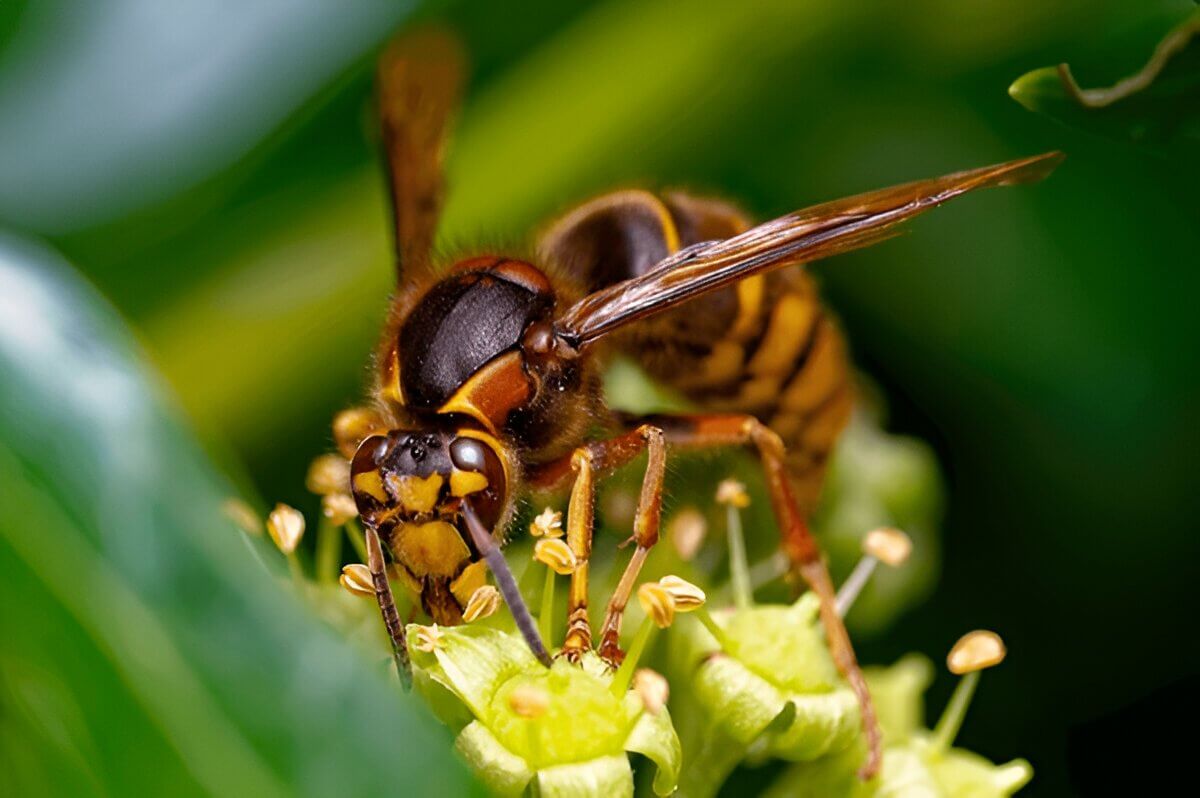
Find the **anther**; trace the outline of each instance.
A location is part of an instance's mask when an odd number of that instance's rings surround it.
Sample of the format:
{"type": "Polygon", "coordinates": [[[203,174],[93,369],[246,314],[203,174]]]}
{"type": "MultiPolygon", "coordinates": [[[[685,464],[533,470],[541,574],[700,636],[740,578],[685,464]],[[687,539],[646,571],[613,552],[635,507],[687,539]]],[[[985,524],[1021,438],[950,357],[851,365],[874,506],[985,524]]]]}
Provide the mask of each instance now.
{"type": "Polygon", "coordinates": [[[669,684],[666,678],[654,670],[647,668],[641,668],[636,671],[633,676],[632,688],[640,698],[646,711],[652,715],[658,715],[668,702],[669,696],[669,684]]]}
{"type": "Polygon", "coordinates": [[[534,559],[546,565],[560,575],[569,575],[575,572],[578,566],[578,559],[566,542],[558,538],[544,538],[536,543],[534,549],[534,559]]]}
{"type": "Polygon", "coordinates": [[[360,563],[352,563],[344,566],[339,577],[339,582],[344,589],[355,596],[374,598],[375,592],[371,574],[367,565],[360,563]]]}
{"type": "Polygon", "coordinates": [[[315,458],[311,463],[306,475],[306,487],[312,493],[323,496],[338,493],[345,493],[350,490],[350,462],[339,455],[333,454],[324,454],[315,458]]]}
{"type": "Polygon", "coordinates": [[[295,550],[305,531],[305,519],[299,511],[283,503],[279,503],[268,516],[266,524],[267,530],[275,544],[284,554],[292,554],[295,550]]]}
{"type": "Polygon", "coordinates": [[[844,616],[853,604],[873,574],[880,561],[891,567],[897,567],[903,564],[912,552],[912,541],[903,531],[893,528],[879,528],[869,532],[864,538],[862,546],[863,554],[850,575],[838,590],[836,598],[836,607],[838,614],[844,616]]]}
{"type": "Polygon", "coordinates": [[[332,493],[323,496],[321,503],[323,515],[335,526],[342,526],[352,519],[358,517],[358,510],[355,501],[348,493],[332,493]]]}
{"type": "Polygon", "coordinates": [[[539,515],[534,518],[529,527],[531,535],[535,537],[546,537],[551,538],[563,536],[562,523],[562,513],[547,507],[539,515]]]}
{"type": "Polygon", "coordinates": [[[546,691],[533,685],[519,685],[512,690],[507,701],[509,708],[518,716],[527,719],[534,719],[543,716],[549,707],[550,697],[546,691]]]}
{"type": "Polygon", "coordinates": [[[673,622],[676,609],[675,601],[670,591],[657,582],[649,582],[641,585],[637,592],[639,603],[645,613],[660,629],[669,627],[673,622]]]}
{"type": "Polygon", "coordinates": [[[672,597],[674,611],[685,613],[701,608],[706,603],[706,595],[699,587],[677,576],[667,575],[659,580],[658,585],[672,597]]]}
{"type": "Polygon", "coordinates": [[[476,589],[469,599],[463,613],[463,618],[466,623],[470,623],[476,620],[489,617],[498,610],[501,602],[501,595],[496,587],[489,585],[485,585],[476,589]]]}

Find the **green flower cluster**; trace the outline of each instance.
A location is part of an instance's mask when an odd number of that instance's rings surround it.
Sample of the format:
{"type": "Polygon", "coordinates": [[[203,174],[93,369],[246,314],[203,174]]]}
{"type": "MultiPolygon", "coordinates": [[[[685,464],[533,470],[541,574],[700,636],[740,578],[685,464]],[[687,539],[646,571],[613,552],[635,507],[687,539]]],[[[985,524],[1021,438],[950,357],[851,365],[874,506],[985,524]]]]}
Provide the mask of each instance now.
{"type": "MultiPolygon", "coordinates": [[[[883,737],[881,769],[871,780],[859,778],[868,749],[859,702],[834,662],[820,619],[818,598],[808,593],[791,603],[757,603],[754,593],[781,575],[771,559],[749,568],[741,527],[743,512],[756,519],[752,499],[738,482],[726,481],[717,492],[727,514],[728,555],[723,563],[690,532],[687,545],[669,539],[646,565],[646,573],[676,571],[703,585],[727,565],[729,584],[706,586],[721,606],[712,608],[704,588],[673,575],[642,584],[630,609],[627,659],[615,671],[589,649],[578,658],[556,657],[548,668],[533,655],[490,585],[477,589],[459,627],[407,625],[414,688],[455,735],[455,748],[489,790],[501,795],[628,796],[647,791],[701,798],[714,795],[738,769],[775,761],[789,762],[766,793],[775,796],[950,798],[990,798],[1011,795],[1031,778],[1031,768],[1021,759],[1000,766],[952,744],[981,670],[1003,660],[1003,644],[991,633],[968,634],[951,653],[950,668],[964,678],[935,730],[925,728],[922,696],[934,673],[929,661],[913,654],[890,667],[864,669],[883,737]]],[[[874,627],[887,620],[880,597],[901,605],[919,591],[905,573],[928,580],[934,558],[920,549],[932,538],[941,497],[936,467],[923,445],[884,434],[875,418],[856,418],[831,466],[826,502],[816,522],[833,546],[834,571],[849,573],[837,598],[843,615],[860,596],[872,596],[870,581],[879,570],[886,583],[867,612],[874,627]],[[849,569],[846,541],[856,523],[861,560],[849,569]],[[919,530],[915,542],[896,526],[919,530]]],[[[313,467],[309,486],[324,496],[325,517],[318,527],[316,583],[307,580],[295,554],[304,522],[291,508],[277,508],[266,525],[303,592],[354,639],[376,651],[385,650],[368,567],[358,562],[342,567],[338,600],[332,600],[341,527],[365,559],[353,511],[336,494],[345,464],[326,458],[313,467]]],[[[561,515],[547,508],[530,524],[537,546],[514,546],[508,559],[525,558],[523,592],[540,594],[538,628],[554,655],[556,578],[574,572],[574,555],[561,539],[561,515]]]]}

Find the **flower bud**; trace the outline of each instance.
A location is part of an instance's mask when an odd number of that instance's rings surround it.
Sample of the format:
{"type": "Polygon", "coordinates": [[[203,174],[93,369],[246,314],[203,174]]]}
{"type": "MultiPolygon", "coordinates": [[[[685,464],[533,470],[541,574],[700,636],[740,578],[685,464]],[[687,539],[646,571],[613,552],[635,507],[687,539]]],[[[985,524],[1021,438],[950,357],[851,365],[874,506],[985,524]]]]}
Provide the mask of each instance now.
{"type": "Polygon", "coordinates": [[[952,673],[960,675],[989,668],[1001,663],[1006,655],[1006,649],[1002,640],[996,633],[986,630],[977,630],[968,633],[960,638],[947,656],[947,667],[952,673]]]}
{"type": "Polygon", "coordinates": [[[501,602],[501,596],[497,588],[490,585],[483,585],[474,591],[468,601],[463,613],[464,622],[470,623],[478,619],[490,617],[498,610],[501,602]]]}
{"type": "Polygon", "coordinates": [[[640,668],[634,673],[632,687],[641,700],[647,712],[657,716],[669,700],[669,684],[666,678],[654,670],[646,668],[640,668]]]}
{"type": "Polygon", "coordinates": [[[538,516],[534,518],[529,527],[531,535],[535,537],[559,537],[563,534],[562,527],[562,512],[555,511],[547,506],[538,516]]]}
{"type": "Polygon", "coordinates": [[[339,455],[330,453],[318,456],[311,463],[307,472],[305,484],[308,490],[315,494],[323,496],[336,493],[346,493],[350,487],[350,462],[339,455]]]}
{"type": "Polygon", "coordinates": [[[362,563],[346,564],[342,569],[339,582],[343,588],[353,595],[373,598],[375,594],[373,579],[368,567],[362,563]]]}
{"type": "Polygon", "coordinates": [[[549,706],[551,696],[544,690],[532,685],[520,685],[513,689],[508,698],[509,708],[517,715],[522,718],[531,719],[544,715],[549,706]]]}
{"type": "Polygon", "coordinates": [[[715,498],[718,503],[732,506],[739,509],[748,507],[750,500],[744,484],[734,479],[730,478],[721,481],[718,485],[715,498]]]}
{"type": "Polygon", "coordinates": [[[294,552],[305,531],[305,519],[299,511],[283,503],[278,503],[269,515],[266,522],[267,530],[275,544],[282,552],[289,555],[294,552]]]}
{"type": "Polygon", "coordinates": [[[667,628],[672,624],[675,612],[675,602],[670,592],[660,584],[656,582],[648,582],[641,585],[638,589],[637,594],[639,602],[643,610],[659,628],[667,628]]]}
{"type": "Polygon", "coordinates": [[[910,555],[912,550],[912,542],[908,535],[899,529],[891,528],[879,528],[868,533],[863,540],[862,548],[864,552],[891,567],[896,567],[904,563],[910,555]]]}
{"type": "Polygon", "coordinates": [[[706,598],[705,592],[697,586],[677,576],[669,575],[660,579],[658,584],[670,594],[677,612],[687,612],[697,609],[705,604],[706,598]]]}
{"type": "Polygon", "coordinates": [[[342,526],[358,515],[358,509],[353,497],[345,493],[333,493],[322,496],[322,513],[331,521],[334,526],[342,526]]]}
{"type": "Polygon", "coordinates": [[[564,541],[558,538],[544,538],[536,543],[534,549],[534,559],[546,565],[561,575],[568,575],[573,573],[579,565],[574,553],[564,541]]]}

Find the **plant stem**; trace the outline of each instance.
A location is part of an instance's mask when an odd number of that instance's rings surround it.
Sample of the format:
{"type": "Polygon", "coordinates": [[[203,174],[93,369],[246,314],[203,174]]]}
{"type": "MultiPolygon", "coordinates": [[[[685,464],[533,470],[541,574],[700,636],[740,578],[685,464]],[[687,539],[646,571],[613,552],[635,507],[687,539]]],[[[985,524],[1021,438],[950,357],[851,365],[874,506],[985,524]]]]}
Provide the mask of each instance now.
{"type": "Polygon", "coordinates": [[[614,677],[611,689],[614,696],[621,699],[627,691],[631,682],[634,671],[655,626],[652,618],[647,616],[642,622],[637,631],[625,658],[614,677]]]}
{"type": "Polygon", "coordinates": [[[555,579],[556,573],[551,567],[546,567],[546,572],[542,596],[541,607],[538,622],[540,632],[544,641],[551,641],[553,632],[553,618],[555,599],[555,579]]]}
{"type": "Polygon", "coordinates": [[[340,570],[341,546],[341,534],[323,514],[318,524],[315,563],[315,573],[318,580],[326,582],[336,581],[340,570]]]}
{"type": "Polygon", "coordinates": [[[735,506],[730,503],[727,507],[727,532],[729,551],[731,579],[731,588],[735,607],[741,610],[748,609],[753,603],[753,599],[740,514],[735,506]]]}
{"type": "Polygon", "coordinates": [[[836,608],[839,615],[844,617],[859,595],[869,580],[878,564],[878,559],[870,555],[865,555],[859,559],[854,569],[838,591],[836,598],[836,608]]]}
{"type": "Polygon", "coordinates": [[[972,671],[962,677],[938,722],[933,735],[932,747],[934,751],[943,751],[952,745],[964,719],[968,707],[980,677],[980,671],[972,671]]]}
{"type": "Polygon", "coordinates": [[[361,563],[366,563],[367,559],[367,554],[364,539],[364,532],[356,521],[352,519],[347,521],[343,528],[346,534],[359,557],[361,563]]]}
{"type": "Polygon", "coordinates": [[[720,648],[728,654],[730,650],[729,641],[722,628],[718,625],[705,607],[700,607],[692,611],[692,612],[716,640],[720,648]]]}

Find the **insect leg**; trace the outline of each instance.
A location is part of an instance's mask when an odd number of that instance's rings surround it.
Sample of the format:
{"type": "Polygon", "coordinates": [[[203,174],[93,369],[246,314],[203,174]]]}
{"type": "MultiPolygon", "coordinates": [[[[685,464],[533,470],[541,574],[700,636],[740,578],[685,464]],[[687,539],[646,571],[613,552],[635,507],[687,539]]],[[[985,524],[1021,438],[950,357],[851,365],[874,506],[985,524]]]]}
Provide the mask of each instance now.
{"type": "Polygon", "coordinates": [[[869,778],[878,771],[881,755],[881,736],[869,691],[842,620],[836,609],[835,591],[820,550],[796,501],[785,464],[785,447],[779,436],[755,417],[741,414],[700,414],[673,416],[653,416],[637,420],[662,428],[669,444],[691,447],[740,446],[752,445],[759,454],[772,504],[781,532],[781,544],[790,564],[790,574],[801,576],[820,601],[820,614],[833,658],[858,698],[869,751],[867,760],[860,771],[861,778],[869,778]]]}
{"type": "Polygon", "coordinates": [[[598,652],[602,659],[614,667],[618,666],[625,656],[619,646],[620,629],[624,610],[650,549],[658,541],[661,512],[662,492],[666,458],[666,448],[662,430],[652,425],[643,425],[633,431],[641,436],[648,451],[648,460],[636,513],[632,540],[636,543],[636,548],[606,609],[598,652]]]}
{"type": "Polygon", "coordinates": [[[392,645],[394,662],[402,684],[406,690],[411,689],[412,675],[405,630],[399,618],[393,594],[387,578],[383,554],[378,534],[371,526],[367,525],[364,530],[369,567],[377,601],[392,645]]]}
{"type": "Polygon", "coordinates": [[[649,450],[649,459],[636,518],[633,540],[637,543],[637,548],[607,609],[600,654],[615,665],[621,655],[617,642],[621,616],[634,582],[649,549],[657,541],[665,455],[662,431],[650,425],[642,425],[609,440],[592,442],[578,448],[568,458],[545,465],[529,477],[531,486],[539,490],[550,490],[562,485],[573,476],[567,523],[567,540],[578,563],[572,578],[569,596],[567,633],[562,654],[575,662],[591,645],[591,630],[588,618],[588,568],[594,528],[594,485],[596,474],[608,472],[628,462],[645,450],[649,450]]]}

